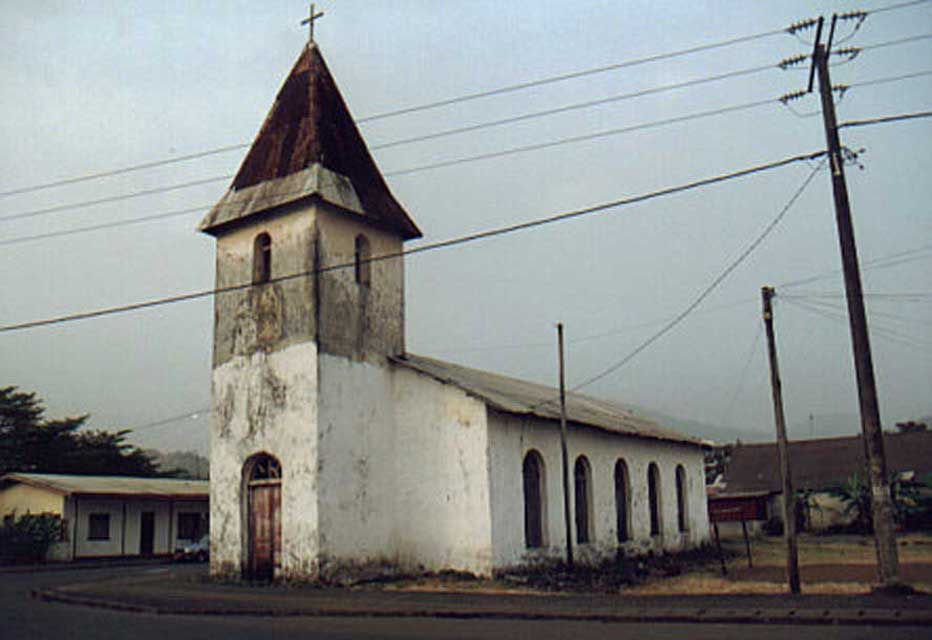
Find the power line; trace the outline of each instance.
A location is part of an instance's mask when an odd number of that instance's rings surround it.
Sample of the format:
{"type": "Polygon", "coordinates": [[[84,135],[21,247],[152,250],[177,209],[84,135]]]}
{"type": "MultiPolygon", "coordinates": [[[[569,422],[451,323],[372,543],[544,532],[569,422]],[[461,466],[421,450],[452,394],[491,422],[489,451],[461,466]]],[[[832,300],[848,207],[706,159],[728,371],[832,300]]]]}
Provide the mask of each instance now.
{"type": "MultiPolygon", "coordinates": [[[[862,270],[883,268],[932,257],[932,244],[930,244],[865,261],[862,265],[862,270]]],[[[784,289],[799,286],[834,276],[840,273],[842,269],[835,269],[815,275],[776,285],[780,289],[784,289]]]]}
{"type": "Polygon", "coordinates": [[[15,189],[0,192],[0,197],[22,194],[56,187],[69,185],[143,170],[198,159],[249,147],[251,143],[241,143],[212,149],[168,159],[147,162],[115,169],[103,171],[15,189]]]}
{"type": "Polygon", "coordinates": [[[887,116],[861,120],[844,122],[837,125],[838,129],[849,127],[869,126],[878,124],[882,124],[906,120],[925,118],[932,116],[932,111],[926,111],[922,112],[910,113],[891,116],[887,116]]]}
{"type": "Polygon", "coordinates": [[[572,388],[573,392],[592,384],[610,375],[624,366],[642,352],[685,319],[690,314],[758,247],[786,215],[824,165],[825,158],[814,168],[778,214],[735,260],[730,263],[700,294],[697,298],[672,320],[620,360],[599,373],[572,388]]]}
{"type": "Polygon", "coordinates": [[[137,426],[128,428],[133,433],[185,420],[192,419],[198,419],[202,415],[211,413],[211,408],[202,408],[193,411],[167,418],[137,426]]]}
{"type": "Polygon", "coordinates": [[[130,219],[98,224],[76,228],[0,240],[0,246],[17,244],[60,237],[137,224],[176,217],[210,209],[210,204],[181,210],[151,215],[130,219]]]}
{"type": "Polygon", "coordinates": [[[735,45],[785,33],[788,29],[778,29],[756,34],[734,38],[718,42],[665,53],[575,72],[568,73],[502,87],[420,105],[373,115],[357,120],[361,123],[418,112],[487,97],[494,96],[540,86],[607,72],[681,56],[735,45]]]}
{"type": "MultiPolygon", "coordinates": [[[[582,336],[566,340],[567,344],[572,345],[613,337],[638,329],[654,327],[668,320],[674,316],[669,316],[646,322],[638,323],[607,331],[582,336]]],[[[514,343],[494,345],[486,345],[461,349],[445,349],[441,347],[432,350],[449,354],[494,351],[517,349],[553,348],[552,342],[530,342],[528,343],[514,343]]],[[[745,299],[705,309],[702,313],[710,313],[743,305],[757,301],[753,299],[745,299]]]]}
{"type": "MultiPolygon", "coordinates": [[[[861,52],[905,44],[925,40],[932,38],[932,33],[926,33],[883,42],[864,46],[844,49],[844,52],[854,55],[861,52]]],[[[843,52],[840,49],[838,53],[843,52]]],[[[806,56],[807,59],[812,56],[806,56]]]]}
{"type": "Polygon", "coordinates": [[[847,86],[849,88],[871,86],[885,84],[932,75],[932,70],[926,70],[918,72],[904,74],[896,76],[891,76],[865,81],[853,83],[847,86]]]}
{"type": "MultiPolygon", "coordinates": [[[[801,162],[805,162],[825,155],[824,150],[812,153],[799,155],[725,174],[715,176],[607,203],[475,233],[369,258],[366,262],[378,262],[433,250],[455,246],[593,214],[617,207],[626,206],[731,180],[801,162]]],[[[255,286],[251,283],[236,285],[200,291],[125,305],[72,314],[0,327],[0,333],[22,330],[117,314],[202,298],[235,291],[245,290],[255,286]]],[[[268,282],[282,282],[337,270],[355,268],[355,262],[347,262],[270,279],[268,282]]]]}
{"type": "MultiPolygon", "coordinates": [[[[406,107],[357,119],[358,124],[384,119],[492,96],[504,94],[544,85],[649,63],[729,46],[784,33],[787,29],[777,29],[771,31],[734,38],[718,42],[587,69],[505,86],[485,91],[467,94],[456,97],[414,106],[406,107]]],[[[178,163],[249,147],[251,143],[241,143],[219,147],[178,157],[155,161],[28,186],[0,192],[0,197],[31,192],[103,178],[156,167],[178,163]]]]}
{"type": "Polygon", "coordinates": [[[756,108],[765,105],[778,103],[774,98],[679,116],[626,127],[554,140],[546,142],[514,147],[499,151],[457,158],[395,171],[385,172],[386,177],[398,176],[473,162],[503,157],[520,153],[528,152],[628,133],[698,119],[756,108]]]}
{"type": "Polygon", "coordinates": [[[745,361],[739,373],[738,383],[724,412],[720,420],[721,425],[726,424],[730,418],[739,397],[747,381],[747,371],[757,351],[763,331],[763,323],[759,324],[750,348],[746,354],[745,361]]]}
{"type": "MultiPolygon", "coordinates": [[[[385,177],[405,175],[445,167],[559,146],[652,128],[749,109],[777,102],[769,98],[766,100],[690,114],[586,135],[560,139],[537,144],[520,146],[500,151],[465,157],[383,173],[385,177]]],[[[234,175],[226,175],[186,183],[182,183],[99,199],[55,206],[43,209],[28,211],[0,217],[0,222],[44,215],[80,208],[176,190],[222,180],[232,179],[234,175]]]]}
{"type": "Polygon", "coordinates": [[[910,1],[870,10],[868,14],[874,14],[897,10],[919,5],[929,2],[929,0],[912,0],[910,1]]]}
{"type": "MultiPolygon", "coordinates": [[[[932,345],[915,340],[913,337],[890,328],[886,327],[878,326],[876,322],[872,322],[872,326],[871,333],[890,342],[912,348],[926,349],[932,347],[932,345]]],[[[830,319],[843,325],[847,325],[848,321],[843,308],[836,308],[836,314],[810,302],[806,302],[796,299],[788,299],[787,302],[791,304],[815,314],[830,319]]]]}
{"type": "MultiPolygon", "coordinates": [[[[684,115],[595,133],[509,148],[504,150],[469,156],[383,173],[385,177],[398,176],[549,148],[607,137],[760,107],[776,101],[768,99],[684,115]]],[[[107,197],[16,213],[0,217],[0,222],[22,219],[88,207],[193,187],[234,178],[230,174],[107,197]]],[[[565,110],[580,108],[601,102],[596,101],[549,111],[527,114],[513,118],[434,133],[385,144],[375,149],[421,141],[489,127],[532,117],[540,117],[565,110]]],[[[617,100],[721,79],[733,76],[759,72],[772,67],[757,67],[667,86],[615,97],[605,100],[617,100]]],[[[851,84],[847,88],[877,85],[932,75],[932,70],[886,77],[851,84]]],[[[2,241],[0,245],[66,235],[72,232],[65,231],[2,241]]],[[[118,226],[117,222],[105,225],[97,225],[72,231],[76,233],[118,226]]],[[[147,220],[160,219],[156,216],[148,216],[147,220]]],[[[150,167],[159,163],[148,163],[150,167]]]]}
{"type": "Polygon", "coordinates": [[[72,203],[12,214],[0,218],[0,222],[22,219],[77,209],[134,198],[183,189],[219,181],[232,179],[234,175],[224,175],[198,180],[123,194],[74,203],[72,203]]]}
{"type": "MultiPolygon", "coordinates": [[[[921,300],[932,299],[932,292],[913,292],[909,293],[863,293],[862,297],[866,298],[904,300],[921,300]]],[[[780,296],[786,299],[807,299],[830,298],[844,298],[847,294],[834,292],[802,292],[794,294],[780,296]]]]}
{"type": "MultiPolygon", "coordinates": [[[[480,92],[360,118],[356,122],[360,124],[367,122],[457,103],[600,73],[727,46],[787,32],[787,29],[779,29],[715,43],[594,68],[503,87],[484,92],[480,92]]],[[[8,190],[0,191],[0,198],[85,182],[188,161],[248,148],[252,143],[247,142],[218,147],[176,157],[142,163],[8,190]]],[[[722,79],[729,77],[759,72],[772,67],[768,66],[725,74],[695,81],[629,94],[634,97],[722,79]]],[[[932,37],[931,33],[861,47],[861,51],[907,43],[932,37]]],[[[374,147],[373,150],[453,134],[441,132],[403,142],[394,142],[374,147]]],[[[909,7],[929,0],[916,1],[873,10],[867,13],[876,13],[909,7]]],[[[483,128],[539,116],[528,115],[477,126],[483,128]]],[[[583,108],[599,104],[603,101],[580,104],[577,108],[583,108]]],[[[609,102],[628,98],[619,96],[604,101],[609,102]]],[[[560,113],[563,108],[540,114],[560,113]]]]}
{"type": "Polygon", "coordinates": [[[546,110],[531,112],[497,120],[440,131],[381,144],[370,147],[373,151],[460,134],[523,121],[612,103],[624,100],[652,95],[674,90],[742,76],[754,74],[769,70],[775,70],[779,67],[772,65],[765,65],[701,78],[608,97],[546,110]]]}

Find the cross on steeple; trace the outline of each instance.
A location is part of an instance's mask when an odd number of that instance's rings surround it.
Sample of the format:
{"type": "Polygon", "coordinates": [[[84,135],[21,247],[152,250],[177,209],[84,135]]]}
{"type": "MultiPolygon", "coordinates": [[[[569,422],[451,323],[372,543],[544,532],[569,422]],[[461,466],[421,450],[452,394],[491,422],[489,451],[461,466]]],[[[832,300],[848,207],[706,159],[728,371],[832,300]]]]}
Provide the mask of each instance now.
{"type": "Polygon", "coordinates": [[[301,21],[301,25],[308,25],[309,33],[309,43],[314,43],[314,25],[315,21],[323,16],[324,12],[319,12],[315,13],[315,4],[311,2],[309,16],[301,21]]]}

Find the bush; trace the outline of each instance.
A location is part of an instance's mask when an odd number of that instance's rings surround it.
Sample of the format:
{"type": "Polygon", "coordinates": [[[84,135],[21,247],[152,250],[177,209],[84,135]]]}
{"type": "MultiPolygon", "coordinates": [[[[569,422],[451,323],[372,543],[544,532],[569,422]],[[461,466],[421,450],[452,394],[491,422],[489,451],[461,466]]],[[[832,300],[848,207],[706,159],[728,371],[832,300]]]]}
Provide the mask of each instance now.
{"type": "Polygon", "coordinates": [[[28,513],[17,518],[15,513],[4,517],[0,530],[0,562],[7,563],[23,563],[44,561],[51,544],[62,539],[64,530],[63,520],[60,515],[52,513],[32,514],[28,513]]]}
{"type": "Polygon", "coordinates": [[[773,516],[762,525],[762,529],[766,535],[773,536],[782,536],[784,532],[783,522],[778,516],[773,516]]]}

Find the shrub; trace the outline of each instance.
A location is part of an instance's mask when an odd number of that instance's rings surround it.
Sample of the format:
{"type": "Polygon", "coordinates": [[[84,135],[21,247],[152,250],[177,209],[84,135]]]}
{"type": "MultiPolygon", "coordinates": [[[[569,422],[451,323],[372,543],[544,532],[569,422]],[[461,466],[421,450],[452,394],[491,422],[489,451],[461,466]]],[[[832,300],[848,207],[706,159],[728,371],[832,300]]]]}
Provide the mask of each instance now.
{"type": "Polygon", "coordinates": [[[777,516],[772,516],[762,525],[762,529],[767,536],[782,536],[784,532],[783,522],[781,518],[777,516]]]}
{"type": "Polygon", "coordinates": [[[15,562],[23,563],[43,561],[52,543],[62,539],[64,530],[63,520],[60,515],[52,513],[32,514],[28,513],[18,517],[14,513],[4,517],[0,530],[0,562],[8,563],[15,562]]]}

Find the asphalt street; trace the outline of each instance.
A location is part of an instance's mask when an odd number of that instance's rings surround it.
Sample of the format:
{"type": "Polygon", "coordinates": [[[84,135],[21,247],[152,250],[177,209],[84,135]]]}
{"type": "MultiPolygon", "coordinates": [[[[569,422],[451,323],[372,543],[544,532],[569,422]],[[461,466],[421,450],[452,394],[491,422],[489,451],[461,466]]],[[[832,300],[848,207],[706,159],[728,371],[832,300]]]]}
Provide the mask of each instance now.
{"type": "MultiPolygon", "coordinates": [[[[454,638],[461,639],[511,639],[530,638],[546,640],[561,638],[584,640],[599,638],[680,638],[711,639],[750,638],[765,640],[791,637],[795,640],[882,637],[886,640],[932,638],[932,630],[918,627],[819,626],[621,623],[503,620],[457,620],[418,618],[235,617],[137,614],[38,601],[30,598],[30,589],[60,587],[70,583],[109,579],[135,574],[156,575],[170,571],[164,565],[94,569],[74,569],[25,573],[0,573],[0,637],[4,640],[60,640],[72,638],[187,640],[255,638],[348,639],[454,638]]],[[[170,570],[189,572],[204,571],[202,566],[189,566],[170,570]]]]}

